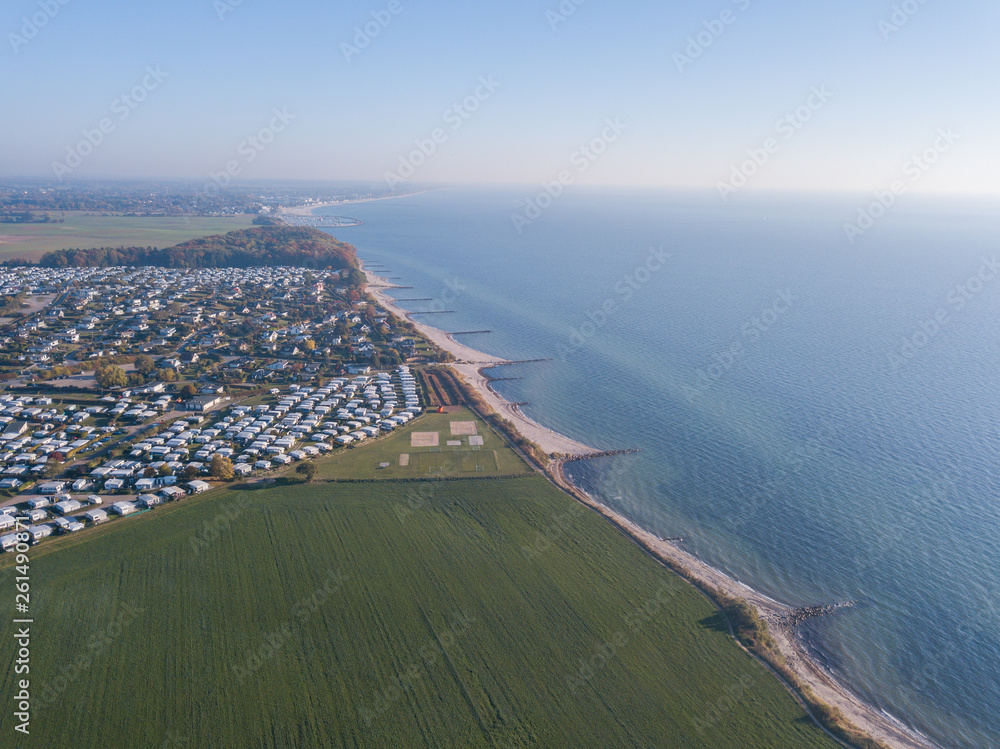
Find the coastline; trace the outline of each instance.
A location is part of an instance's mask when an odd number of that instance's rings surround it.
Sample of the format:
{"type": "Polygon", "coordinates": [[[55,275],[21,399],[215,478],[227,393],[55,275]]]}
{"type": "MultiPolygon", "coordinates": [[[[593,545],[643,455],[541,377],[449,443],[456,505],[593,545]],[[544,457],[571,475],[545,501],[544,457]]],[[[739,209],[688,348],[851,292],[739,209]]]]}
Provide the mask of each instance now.
{"type": "MultiPolygon", "coordinates": [[[[449,333],[410,318],[386,293],[394,284],[364,269],[362,262],[362,268],[369,281],[368,289],[383,307],[399,318],[413,324],[417,330],[440,348],[451,353],[457,361],[446,364],[464,378],[470,387],[500,415],[514,423],[520,433],[548,453],[566,456],[552,461],[545,472],[556,485],[572,497],[600,514],[647,552],[688,581],[714,601],[714,591],[751,604],[765,621],[788,670],[821,702],[838,710],[852,726],[892,749],[941,749],[938,745],[875,706],[866,702],[839,681],[813,658],[798,632],[794,620],[795,609],[760,593],[699,559],[676,544],[662,539],[597,500],[566,477],[563,468],[567,461],[594,454],[597,450],[545,427],[530,419],[491,388],[483,370],[511,362],[481,352],[457,341],[449,333]]],[[[790,683],[768,663],[755,654],[748,652],[779,678],[812,717],[813,712],[790,683]]]]}
{"type": "Polygon", "coordinates": [[[367,198],[351,200],[319,203],[304,206],[288,207],[282,207],[281,212],[299,216],[312,216],[315,209],[329,207],[364,203],[412,196],[421,194],[428,191],[427,189],[400,195],[393,195],[374,198],[367,198]]]}
{"type": "Polygon", "coordinates": [[[386,289],[395,288],[394,284],[368,271],[364,271],[369,280],[368,289],[383,307],[399,318],[413,324],[418,331],[440,348],[450,352],[457,360],[448,364],[464,378],[496,412],[516,425],[519,432],[527,439],[538,444],[546,453],[558,453],[571,456],[580,456],[595,453],[596,449],[549,429],[529,418],[489,386],[488,379],[483,370],[512,363],[507,360],[489,355],[458,342],[448,333],[411,318],[407,312],[396,305],[392,299],[385,293],[386,289]]]}

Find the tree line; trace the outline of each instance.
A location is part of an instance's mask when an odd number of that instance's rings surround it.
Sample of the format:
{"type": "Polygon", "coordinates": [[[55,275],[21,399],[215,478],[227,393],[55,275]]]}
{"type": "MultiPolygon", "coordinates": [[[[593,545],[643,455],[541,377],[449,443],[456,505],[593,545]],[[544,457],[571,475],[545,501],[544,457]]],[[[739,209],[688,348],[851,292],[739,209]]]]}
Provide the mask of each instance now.
{"type": "Polygon", "coordinates": [[[67,249],[46,253],[39,262],[39,266],[53,268],[129,266],[151,266],[169,268],[204,268],[282,266],[340,269],[356,269],[358,264],[355,248],[313,227],[280,226],[260,226],[192,240],[168,248],[142,247],[106,247],[87,249],[67,249]]]}

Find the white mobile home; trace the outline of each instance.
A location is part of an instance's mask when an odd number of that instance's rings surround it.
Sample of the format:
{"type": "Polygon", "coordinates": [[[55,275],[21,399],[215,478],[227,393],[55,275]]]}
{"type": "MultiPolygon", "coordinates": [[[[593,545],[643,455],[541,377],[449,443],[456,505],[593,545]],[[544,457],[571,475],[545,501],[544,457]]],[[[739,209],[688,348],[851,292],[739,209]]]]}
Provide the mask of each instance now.
{"type": "Polygon", "coordinates": [[[28,532],[33,543],[36,543],[44,538],[52,535],[54,530],[52,525],[45,524],[40,525],[36,525],[28,527],[28,532]]]}
{"type": "Polygon", "coordinates": [[[82,508],[82,503],[76,500],[70,499],[56,503],[53,507],[54,511],[61,515],[66,515],[82,508]]]}
{"type": "Polygon", "coordinates": [[[93,509],[84,513],[83,516],[89,523],[97,524],[108,520],[108,513],[101,509],[93,509]]]}
{"type": "Polygon", "coordinates": [[[121,516],[124,516],[135,512],[138,509],[134,503],[126,501],[115,502],[111,507],[110,511],[121,516]]]}

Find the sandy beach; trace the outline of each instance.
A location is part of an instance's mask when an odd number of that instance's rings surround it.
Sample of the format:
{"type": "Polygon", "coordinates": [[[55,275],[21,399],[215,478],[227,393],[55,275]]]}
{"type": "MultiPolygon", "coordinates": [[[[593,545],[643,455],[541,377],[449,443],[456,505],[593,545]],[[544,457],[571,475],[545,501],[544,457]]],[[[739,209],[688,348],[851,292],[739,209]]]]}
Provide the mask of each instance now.
{"type": "Polygon", "coordinates": [[[705,563],[675,544],[660,538],[599,502],[568,480],[563,473],[563,461],[556,461],[549,471],[556,484],[582,502],[604,516],[650,553],[673,568],[682,568],[697,586],[715,588],[734,598],[740,598],[754,605],[768,626],[786,660],[787,665],[801,682],[809,687],[820,700],[839,709],[851,723],[872,737],[895,749],[939,749],[937,745],[889,718],[854,694],[819,665],[809,654],[795,627],[788,619],[796,610],[761,594],[705,563]]]}
{"type": "Polygon", "coordinates": [[[369,282],[368,289],[378,300],[381,305],[400,318],[410,321],[422,334],[440,348],[450,352],[456,359],[450,366],[461,375],[487,402],[493,409],[516,425],[519,432],[547,452],[576,456],[591,454],[598,450],[544,427],[526,416],[519,409],[496,393],[489,385],[487,376],[482,373],[484,369],[511,363],[506,360],[489,355],[460,343],[449,334],[419,321],[411,319],[407,312],[398,307],[386,293],[387,289],[396,288],[392,283],[366,271],[369,282]]]}
{"type": "MultiPolygon", "coordinates": [[[[937,745],[892,719],[851,692],[813,659],[790,619],[794,609],[759,593],[700,560],[674,543],[661,539],[598,501],[567,479],[563,471],[564,458],[552,462],[546,471],[554,483],[576,499],[599,513],[648,552],[672,568],[684,570],[684,575],[698,587],[719,589],[730,597],[742,599],[754,605],[765,620],[788,666],[802,684],[808,686],[819,700],[839,709],[849,722],[875,739],[894,749],[940,749],[937,745]]],[[[461,375],[491,407],[514,423],[520,433],[550,454],[578,456],[593,454],[596,449],[557,433],[531,420],[491,389],[482,369],[509,363],[458,342],[446,332],[410,318],[385,292],[395,287],[392,283],[367,271],[370,291],[386,309],[402,319],[409,320],[424,336],[457,359],[448,365],[461,375]]]]}

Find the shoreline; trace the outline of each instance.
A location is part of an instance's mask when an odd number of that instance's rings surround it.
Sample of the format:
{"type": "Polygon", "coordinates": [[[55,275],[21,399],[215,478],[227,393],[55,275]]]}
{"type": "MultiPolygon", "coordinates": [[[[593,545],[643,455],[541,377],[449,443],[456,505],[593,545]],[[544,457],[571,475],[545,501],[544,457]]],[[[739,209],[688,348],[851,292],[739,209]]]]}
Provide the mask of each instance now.
{"type": "Polygon", "coordinates": [[[458,342],[451,334],[413,319],[386,294],[386,289],[397,288],[394,284],[364,269],[362,263],[362,268],[369,280],[368,289],[385,309],[399,318],[413,324],[419,332],[440,348],[450,352],[457,360],[447,364],[460,374],[498,414],[514,423],[524,437],[540,446],[546,453],[558,453],[571,456],[580,456],[596,453],[596,449],[552,430],[534,421],[490,387],[484,369],[511,364],[509,360],[489,355],[458,342]]]}
{"type": "MultiPolygon", "coordinates": [[[[938,745],[898,719],[859,697],[812,657],[795,624],[789,620],[797,610],[759,592],[699,559],[676,544],[662,539],[602,503],[567,478],[563,469],[567,458],[556,458],[544,472],[564,492],[601,515],[652,556],[681,576],[714,601],[708,590],[716,591],[751,604],[767,624],[787,667],[818,700],[841,711],[850,724],[893,749],[941,749],[938,745]]],[[[572,459],[591,454],[597,450],[545,427],[530,419],[491,388],[483,370],[510,363],[456,341],[449,333],[410,318],[386,293],[394,284],[364,269],[362,261],[361,268],[369,280],[368,289],[391,314],[411,323],[434,344],[455,356],[457,361],[446,363],[465,379],[469,386],[499,414],[513,422],[520,433],[550,454],[558,453],[572,459]]],[[[809,715],[814,715],[793,686],[768,663],[755,654],[746,650],[780,680],[809,715]]]]}
{"type": "Polygon", "coordinates": [[[288,207],[282,206],[280,210],[281,212],[299,216],[312,216],[314,210],[327,207],[356,204],[408,197],[421,194],[430,191],[426,189],[414,192],[398,195],[393,195],[374,198],[366,198],[342,201],[318,203],[304,206],[288,207]]]}

